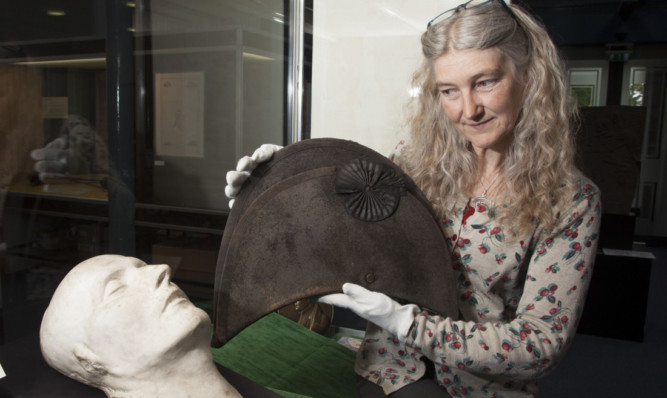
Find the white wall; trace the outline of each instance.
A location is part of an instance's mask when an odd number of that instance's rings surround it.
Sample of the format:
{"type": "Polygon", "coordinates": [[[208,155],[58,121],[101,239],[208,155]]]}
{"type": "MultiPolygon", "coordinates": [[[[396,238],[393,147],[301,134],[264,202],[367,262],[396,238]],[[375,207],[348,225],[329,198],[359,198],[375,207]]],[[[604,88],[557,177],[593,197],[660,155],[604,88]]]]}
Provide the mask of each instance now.
{"type": "Polygon", "coordinates": [[[408,134],[405,109],[410,97],[410,83],[412,75],[422,60],[420,38],[429,20],[441,12],[458,4],[457,0],[421,0],[417,1],[385,0],[369,1],[347,0],[315,0],[314,5],[313,28],[313,66],[311,138],[330,137],[353,140],[388,156],[399,140],[408,134]]]}

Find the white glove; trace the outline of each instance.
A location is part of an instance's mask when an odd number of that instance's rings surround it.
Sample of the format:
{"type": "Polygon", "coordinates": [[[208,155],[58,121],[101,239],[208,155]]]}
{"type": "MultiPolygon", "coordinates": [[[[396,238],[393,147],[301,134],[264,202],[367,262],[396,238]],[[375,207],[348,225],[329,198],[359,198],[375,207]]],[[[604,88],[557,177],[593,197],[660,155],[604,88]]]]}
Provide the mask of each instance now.
{"type": "Polygon", "coordinates": [[[229,204],[230,210],[232,207],[235,199],[240,191],[243,184],[249,177],[251,173],[259,164],[270,160],[273,156],[275,152],[283,148],[282,146],[271,144],[264,144],[255,150],[252,156],[245,156],[238,161],[236,169],[228,172],[226,176],[227,185],[225,188],[225,195],[230,199],[229,204]]]}
{"type": "Polygon", "coordinates": [[[377,325],[395,335],[402,340],[406,338],[414,320],[414,315],[421,310],[415,304],[401,305],[387,296],[381,293],[370,291],[361,286],[350,283],[345,283],[342,288],[344,294],[332,294],[321,297],[319,302],[350,309],[361,317],[377,325]]]}
{"type": "Polygon", "coordinates": [[[34,149],[30,154],[31,158],[36,161],[33,169],[38,172],[41,181],[50,176],[61,177],[70,174],[79,174],[89,172],[89,164],[80,153],[73,148],[69,147],[67,141],[64,137],[60,137],[48,143],[44,148],[34,149]]]}

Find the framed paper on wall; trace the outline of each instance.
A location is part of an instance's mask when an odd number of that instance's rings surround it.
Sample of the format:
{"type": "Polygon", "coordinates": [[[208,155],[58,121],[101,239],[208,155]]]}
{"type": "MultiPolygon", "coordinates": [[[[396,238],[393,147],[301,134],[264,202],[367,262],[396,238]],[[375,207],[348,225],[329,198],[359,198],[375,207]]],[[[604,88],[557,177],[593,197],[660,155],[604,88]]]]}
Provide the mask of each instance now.
{"type": "Polygon", "coordinates": [[[155,148],[157,156],[183,157],[204,158],[204,72],[188,72],[186,73],[155,73],[155,148]]]}

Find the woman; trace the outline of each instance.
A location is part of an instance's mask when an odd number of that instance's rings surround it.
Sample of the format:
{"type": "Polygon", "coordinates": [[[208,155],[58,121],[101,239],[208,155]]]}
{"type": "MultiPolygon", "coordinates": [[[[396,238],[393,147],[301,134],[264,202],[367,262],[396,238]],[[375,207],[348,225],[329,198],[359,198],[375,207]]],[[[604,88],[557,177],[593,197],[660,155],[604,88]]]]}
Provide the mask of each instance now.
{"type": "Polygon", "coordinates": [[[382,294],[370,292],[358,286],[346,284],[342,294],[326,296],[320,301],[349,308],[370,321],[355,367],[357,373],[374,384],[361,386],[362,393],[401,396],[424,396],[436,384],[447,391],[436,391],[435,396],[536,397],[538,380],[559,362],[574,335],[580,317],[595,255],[600,215],[599,190],[574,167],[573,128],[565,75],[555,47],[545,30],[520,8],[498,0],[468,2],[435,18],[422,36],[424,62],[414,79],[422,89],[411,125],[412,137],[400,146],[394,158],[423,190],[442,219],[442,227],[449,238],[460,300],[461,319],[446,318],[423,311],[412,305],[402,306],[382,294]]]}

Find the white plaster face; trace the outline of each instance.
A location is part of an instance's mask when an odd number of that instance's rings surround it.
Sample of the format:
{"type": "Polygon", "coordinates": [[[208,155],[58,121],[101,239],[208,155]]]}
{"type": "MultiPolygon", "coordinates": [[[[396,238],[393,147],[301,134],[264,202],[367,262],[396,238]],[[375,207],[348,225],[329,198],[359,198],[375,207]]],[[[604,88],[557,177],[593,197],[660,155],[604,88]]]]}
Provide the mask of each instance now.
{"type": "Polygon", "coordinates": [[[518,81],[508,59],[495,48],[487,49],[451,50],[437,58],[434,63],[435,75],[440,93],[441,104],[447,116],[462,136],[471,143],[477,154],[487,150],[504,153],[512,140],[512,133],[522,106],[525,86],[518,81]]]}
{"type": "MultiPolygon", "coordinates": [[[[150,373],[157,364],[163,364],[196,347],[208,349],[210,329],[210,319],[204,311],[195,307],[178,287],[170,281],[170,268],[166,265],[148,265],[136,258],[110,255],[93,257],[74,268],[61,283],[53,297],[42,324],[41,338],[49,344],[43,350],[62,350],[66,353],[54,353],[53,357],[58,359],[72,357],[71,352],[85,348],[85,352],[91,352],[95,357],[86,359],[101,364],[109,375],[121,377],[134,377],[145,371],[150,373]]],[[[76,368],[76,364],[70,363],[60,367],[76,368]]]]}
{"type": "Polygon", "coordinates": [[[88,345],[102,358],[108,358],[107,368],[112,372],[135,372],[151,368],[156,364],[168,359],[173,350],[180,352],[191,348],[195,345],[207,344],[210,325],[210,320],[205,312],[195,307],[178,287],[170,281],[170,268],[166,265],[148,265],[137,259],[126,257],[117,257],[109,259],[99,266],[94,279],[89,287],[94,294],[93,299],[96,304],[93,308],[87,330],[88,345]]]}
{"type": "Polygon", "coordinates": [[[136,258],[111,255],[103,255],[86,260],[72,269],[58,286],[44,315],[40,331],[40,342],[43,355],[48,364],[67,376],[101,389],[110,397],[161,397],[166,398],[199,397],[203,398],[240,397],[239,392],[221,376],[212,360],[210,348],[210,319],[204,311],[194,306],[180,289],[170,281],[170,268],[166,265],[148,265],[136,258]]]}

